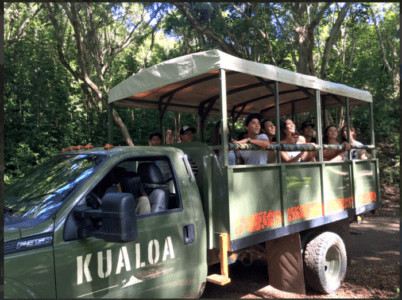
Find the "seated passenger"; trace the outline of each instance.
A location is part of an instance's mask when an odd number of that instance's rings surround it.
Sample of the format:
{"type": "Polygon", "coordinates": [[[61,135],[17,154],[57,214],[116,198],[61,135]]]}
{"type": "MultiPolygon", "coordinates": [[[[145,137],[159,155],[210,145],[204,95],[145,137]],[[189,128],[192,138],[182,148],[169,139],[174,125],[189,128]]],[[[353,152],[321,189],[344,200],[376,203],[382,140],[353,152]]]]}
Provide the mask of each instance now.
{"type": "Polygon", "coordinates": [[[162,145],[162,139],[163,141],[162,135],[161,133],[157,131],[153,131],[149,136],[149,138],[148,142],[149,146],[155,146],[162,145]]]}
{"type": "MultiPolygon", "coordinates": [[[[351,151],[352,155],[352,159],[366,159],[368,158],[365,150],[363,149],[352,149],[351,151]]],[[[363,144],[362,143],[355,140],[356,136],[355,130],[353,126],[351,124],[350,129],[350,145],[363,146],[363,144]]],[[[341,131],[342,133],[342,142],[347,142],[347,126],[344,126],[341,131]]],[[[345,156],[345,160],[348,160],[348,154],[346,151],[345,156]]]]}
{"type": "Polygon", "coordinates": [[[140,215],[149,214],[151,213],[151,207],[149,198],[145,191],[144,191],[142,183],[140,181],[139,188],[139,196],[136,200],[137,204],[136,205],[136,215],[140,215]]]}
{"type": "MultiPolygon", "coordinates": [[[[260,125],[261,115],[257,113],[253,113],[248,116],[245,121],[244,126],[247,132],[248,138],[243,139],[238,141],[232,141],[235,143],[249,143],[257,146],[263,148],[269,147],[269,140],[266,134],[259,134],[261,127],[260,125]]],[[[258,165],[267,163],[267,150],[239,150],[236,155],[239,159],[238,164],[258,165]]]]}
{"type": "Polygon", "coordinates": [[[126,177],[122,177],[121,175],[123,168],[117,167],[110,172],[109,175],[113,180],[113,186],[108,188],[105,193],[128,193],[133,195],[134,199],[136,199],[136,215],[150,214],[151,208],[150,201],[147,194],[144,190],[140,177],[134,172],[134,174],[126,177]]]}
{"type": "MultiPolygon", "coordinates": [[[[296,135],[295,125],[291,119],[287,118],[282,118],[280,122],[280,133],[281,139],[280,144],[294,144],[296,145],[301,144],[306,144],[305,138],[300,135],[296,135]]],[[[314,161],[316,155],[316,151],[281,151],[281,157],[284,163],[288,163],[314,161]]],[[[313,145],[313,143],[307,143],[313,145]]]]}
{"type": "Polygon", "coordinates": [[[193,136],[196,131],[196,129],[192,127],[187,126],[183,126],[181,130],[180,131],[180,139],[182,143],[188,142],[192,142],[194,138],[194,136],[193,136]]]}
{"type": "MultiPolygon", "coordinates": [[[[334,150],[324,149],[323,151],[324,161],[343,161],[345,156],[345,154],[350,148],[350,144],[346,142],[341,143],[345,146],[345,150],[334,150]]],[[[333,125],[331,125],[326,128],[324,132],[323,143],[325,145],[340,145],[338,141],[338,129],[333,125]]]]}
{"type": "MultiPolygon", "coordinates": [[[[221,122],[220,120],[215,124],[214,133],[212,139],[211,145],[213,146],[222,144],[221,137],[221,122]]],[[[229,165],[235,165],[236,158],[235,156],[235,152],[231,149],[228,153],[228,161],[229,165]]],[[[220,150],[219,149],[215,149],[214,151],[218,157],[218,160],[221,166],[223,165],[223,156],[220,150]]],[[[227,138],[229,143],[232,142],[231,135],[229,125],[227,128],[227,138]]]]}

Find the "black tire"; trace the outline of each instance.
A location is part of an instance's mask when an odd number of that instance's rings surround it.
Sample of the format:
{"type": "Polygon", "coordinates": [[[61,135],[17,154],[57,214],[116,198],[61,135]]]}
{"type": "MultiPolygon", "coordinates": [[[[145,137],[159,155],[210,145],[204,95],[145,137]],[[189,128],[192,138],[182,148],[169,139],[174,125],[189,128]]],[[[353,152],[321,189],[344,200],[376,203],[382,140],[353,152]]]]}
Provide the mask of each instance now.
{"type": "Polygon", "coordinates": [[[340,236],[332,232],[325,232],[317,236],[307,243],[304,253],[304,267],[305,279],[309,286],[320,293],[329,294],[335,292],[341,285],[345,277],[347,268],[347,258],[346,249],[343,241],[340,236]]]}

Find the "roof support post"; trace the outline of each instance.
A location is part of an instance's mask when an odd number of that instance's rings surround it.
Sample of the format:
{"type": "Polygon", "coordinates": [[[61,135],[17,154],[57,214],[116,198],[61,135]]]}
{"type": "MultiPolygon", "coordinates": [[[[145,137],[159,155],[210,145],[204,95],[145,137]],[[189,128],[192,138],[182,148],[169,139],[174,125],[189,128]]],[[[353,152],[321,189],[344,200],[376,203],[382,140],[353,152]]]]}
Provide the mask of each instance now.
{"type": "Polygon", "coordinates": [[[322,101],[322,106],[323,116],[323,120],[324,130],[327,127],[326,122],[326,105],[325,107],[326,97],[328,96],[324,95],[323,94],[322,101]]]}
{"type": "Polygon", "coordinates": [[[160,97],[159,104],[158,102],[159,116],[159,121],[160,133],[164,134],[163,133],[162,126],[162,120],[165,113],[174,95],[174,93],[171,93],[169,96],[168,100],[165,105],[166,106],[162,107],[163,103],[164,96],[160,97]]]}
{"type": "MultiPolygon", "coordinates": [[[[275,96],[275,102],[276,122],[276,143],[279,144],[280,144],[280,120],[279,101],[279,85],[277,81],[275,81],[274,86],[274,90],[273,92],[275,96]]],[[[281,148],[278,148],[277,153],[277,162],[280,163],[281,163],[281,148]]]]}
{"type": "MultiPolygon", "coordinates": [[[[347,141],[350,145],[350,116],[349,101],[349,97],[346,97],[346,116],[347,134],[347,141]]],[[[348,157],[350,161],[351,159],[351,151],[349,150],[348,153],[348,157]]],[[[342,135],[342,132],[341,133],[342,135]]]]}
{"type": "Polygon", "coordinates": [[[320,94],[320,90],[316,89],[314,99],[315,97],[316,115],[317,137],[317,141],[321,148],[322,149],[318,150],[318,158],[319,162],[323,162],[323,153],[322,138],[322,134],[321,115],[321,111],[320,94]]]}
{"type": "Polygon", "coordinates": [[[231,133],[231,139],[235,139],[234,133],[235,131],[235,123],[234,110],[232,110],[231,113],[232,122],[231,126],[232,124],[231,128],[232,126],[231,133]]]}
{"type": "Polygon", "coordinates": [[[108,106],[108,142],[109,144],[113,144],[113,105],[111,102],[108,106]]]}
{"type": "Polygon", "coordinates": [[[196,118],[197,129],[196,134],[196,138],[198,141],[202,141],[203,143],[203,138],[201,138],[201,118],[199,114],[196,118]]]}
{"type": "MultiPolygon", "coordinates": [[[[371,145],[375,145],[374,125],[373,107],[373,103],[369,103],[369,111],[370,133],[371,133],[370,137],[371,145]]],[[[376,152],[374,148],[372,152],[373,159],[376,159],[376,152]]]]}
{"type": "Polygon", "coordinates": [[[227,129],[227,111],[226,78],[226,74],[224,69],[219,69],[220,87],[220,97],[221,119],[221,152],[223,156],[223,166],[227,167],[229,165],[228,160],[228,143],[227,134],[225,134],[227,129]]]}

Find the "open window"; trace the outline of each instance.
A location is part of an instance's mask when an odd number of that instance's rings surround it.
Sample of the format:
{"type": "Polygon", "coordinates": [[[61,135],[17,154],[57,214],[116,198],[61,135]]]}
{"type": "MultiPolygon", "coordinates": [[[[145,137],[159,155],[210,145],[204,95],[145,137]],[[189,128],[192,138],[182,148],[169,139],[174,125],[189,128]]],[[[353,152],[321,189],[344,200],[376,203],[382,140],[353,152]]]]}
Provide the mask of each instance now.
{"type": "Polygon", "coordinates": [[[143,203],[144,197],[149,200],[150,212],[137,213],[137,218],[146,215],[158,213],[167,213],[175,211],[182,208],[178,190],[176,177],[171,164],[167,157],[160,157],[156,158],[134,158],[119,163],[112,169],[106,175],[87,196],[87,205],[96,208],[101,206],[102,199],[106,194],[113,193],[131,193],[136,204],[143,203]]]}

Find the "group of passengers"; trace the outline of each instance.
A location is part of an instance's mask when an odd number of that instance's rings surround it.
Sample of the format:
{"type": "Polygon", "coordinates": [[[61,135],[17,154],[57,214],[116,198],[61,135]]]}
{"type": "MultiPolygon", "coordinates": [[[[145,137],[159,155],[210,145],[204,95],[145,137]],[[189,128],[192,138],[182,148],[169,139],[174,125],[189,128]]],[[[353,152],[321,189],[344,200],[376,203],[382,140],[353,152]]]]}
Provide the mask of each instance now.
{"type": "MultiPolygon", "coordinates": [[[[276,128],[272,121],[267,119],[261,120],[261,115],[257,113],[253,113],[248,116],[244,123],[245,132],[243,132],[239,135],[237,140],[231,139],[231,132],[229,126],[227,128],[227,138],[229,142],[241,144],[249,143],[262,148],[267,148],[272,143],[276,143],[276,128]]],[[[341,131],[342,135],[341,143],[338,142],[338,130],[335,126],[331,125],[325,129],[323,139],[323,144],[330,145],[345,145],[344,150],[334,150],[324,149],[323,152],[324,161],[339,161],[348,160],[348,152],[351,148],[351,145],[363,145],[356,140],[356,135],[354,127],[350,125],[350,145],[347,141],[347,126],[344,126],[341,131]]],[[[292,119],[286,118],[280,119],[280,143],[291,145],[316,145],[317,141],[314,135],[314,129],[315,125],[307,121],[302,123],[299,133],[296,131],[296,127],[292,119]]],[[[277,163],[277,155],[276,150],[264,150],[230,150],[228,154],[228,159],[229,165],[239,164],[254,165],[273,163],[277,163]]],[[[286,163],[317,161],[317,151],[281,151],[281,160],[286,163]]],[[[180,138],[181,142],[191,142],[196,129],[188,126],[183,126],[180,131],[180,138]]],[[[221,120],[215,124],[212,140],[212,146],[221,145],[221,120]]],[[[162,144],[162,136],[159,132],[155,131],[150,134],[149,141],[149,145],[154,146],[162,144]]],[[[351,149],[351,155],[352,159],[367,159],[366,152],[362,149],[351,149]]],[[[214,149],[219,161],[222,165],[223,156],[219,149],[214,149]]]]}
{"type": "MultiPolygon", "coordinates": [[[[261,121],[261,115],[256,113],[248,116],[244,123],[244,127],[246,131],[239,136],[238,140],[231,140],[229,126],[228,129],[228,141],[241,144],[248,143],[264,148],[269,147],[270,143],[276,143],[276,129],[272,121],[266,119],[261,121]]],[[[297,145],[305,144],[310,145],[316,145],[317,141],[314,135],[314,124],[307,122],[303,122],[298,134],[294,122],[288,118],[284,118],[280,120],[280,144],[297,145]]],[[[242,150],[232,151],[229,151],[229,165],[240,164],[254,165],[258,164],[276,163],[277,159],[276,150],[242,150]]],[[[342,139],[341,144],[345,146],[344,150],[335,150],[323,149],[324,161],[339,161],[348,160],[348,152],[351,148],[351,145],[363,145],[357,141],[354,127],[350,125],[350,145],[347,141],[347,125],[341,129],[342,135],[342,139]]],[[[286,163],[317,161],[317,151],[281,151],[281,160],[286,163]]],[[[323,144],[332,145],[341,145],[338,141],[338,131],[336,127],[331,125],[326,128],[324,132],[323,144]]],[[[367,159],[366,152],[362,149],[351,149],[351,155],[352,159],[367,159]]],[[[220,121],[216,124],[213,138],[212,145],[220,145],[220,121]]],[[[217,149],[215,150],[221,163],[222,163],[222,156],[217,149]]]]}

